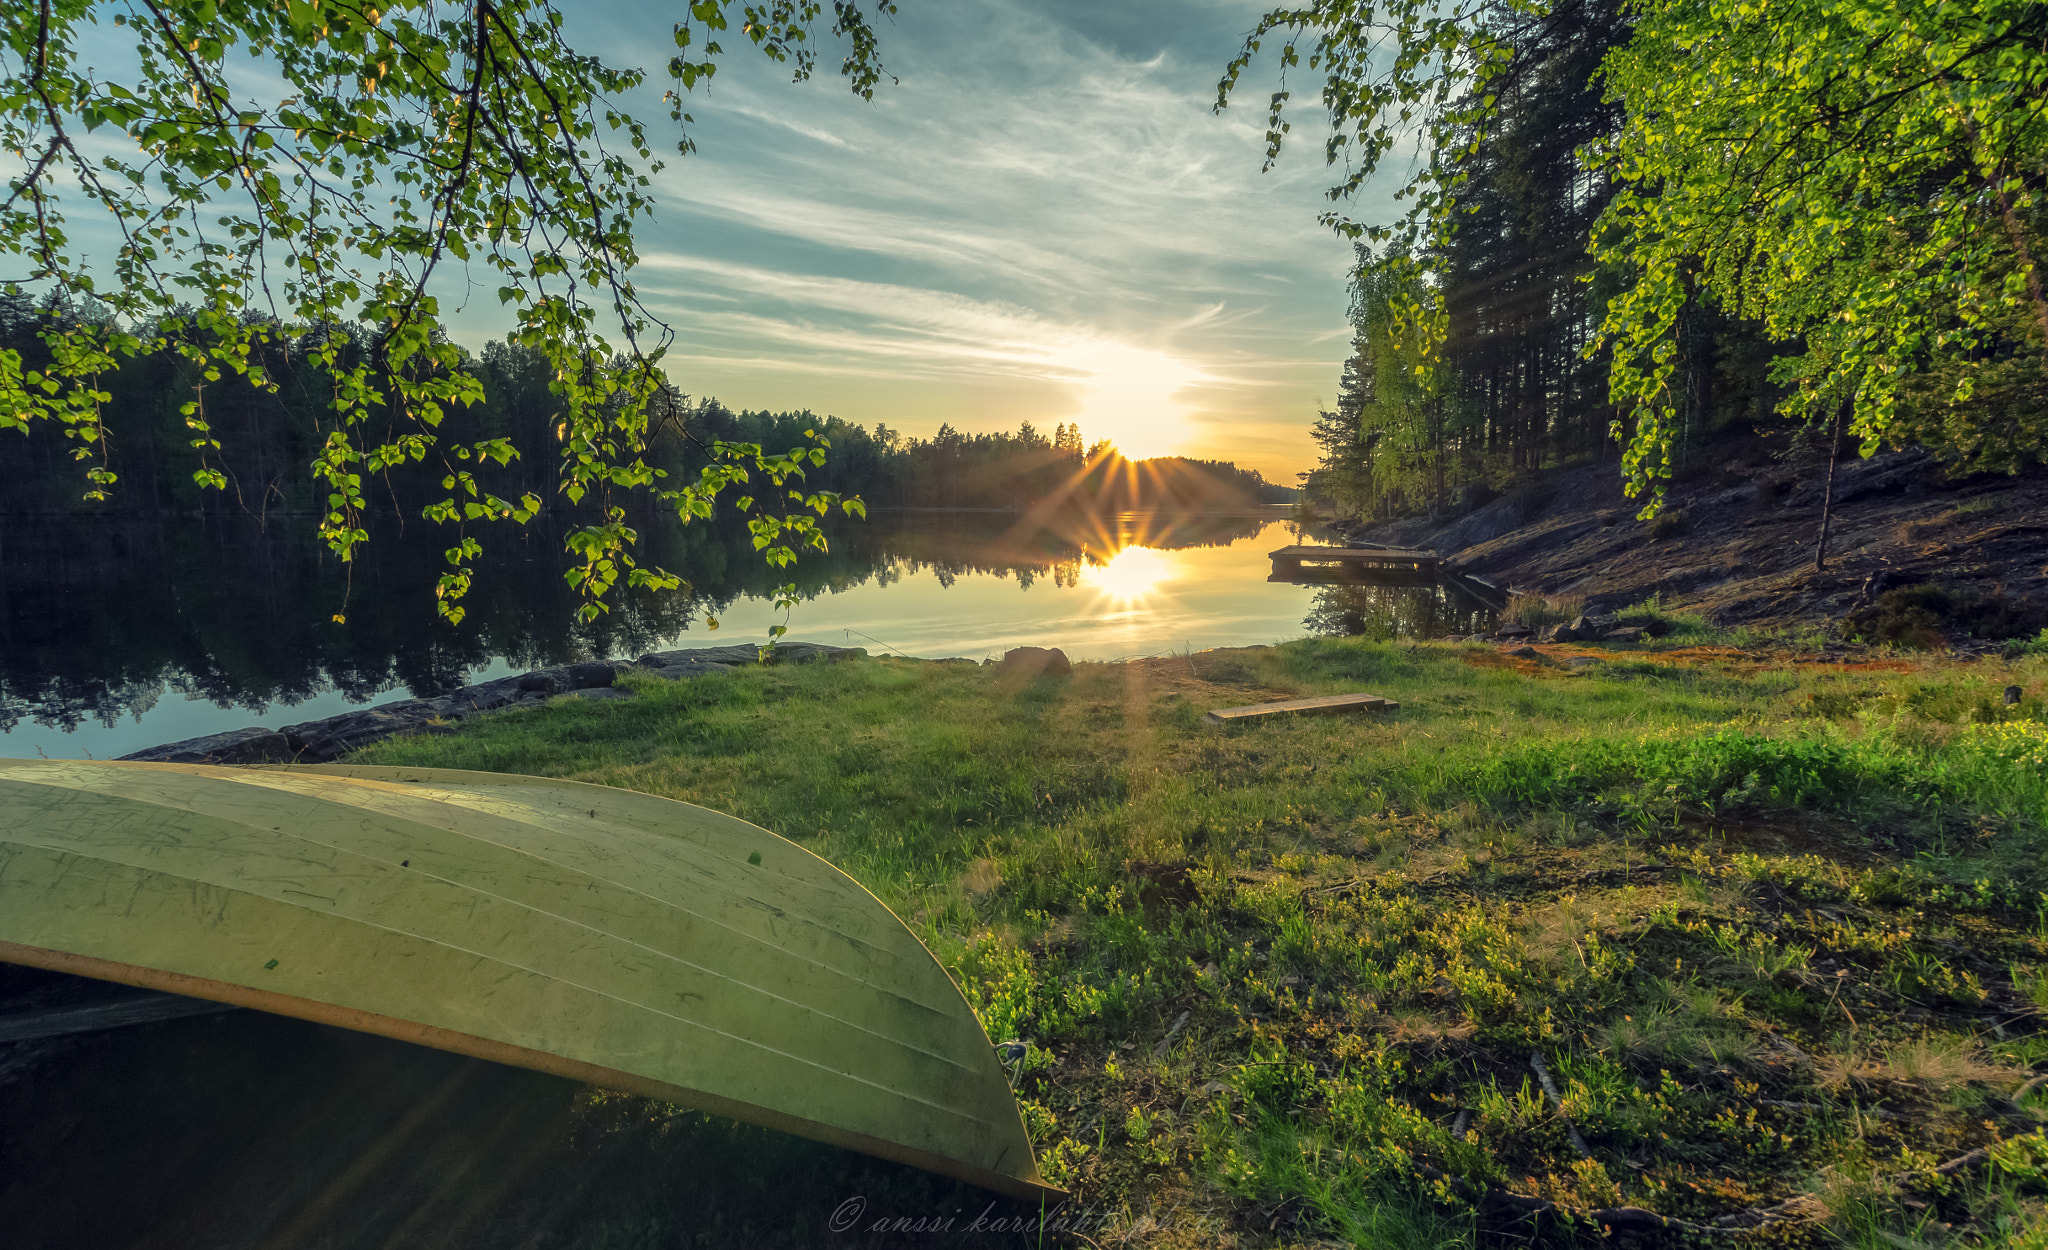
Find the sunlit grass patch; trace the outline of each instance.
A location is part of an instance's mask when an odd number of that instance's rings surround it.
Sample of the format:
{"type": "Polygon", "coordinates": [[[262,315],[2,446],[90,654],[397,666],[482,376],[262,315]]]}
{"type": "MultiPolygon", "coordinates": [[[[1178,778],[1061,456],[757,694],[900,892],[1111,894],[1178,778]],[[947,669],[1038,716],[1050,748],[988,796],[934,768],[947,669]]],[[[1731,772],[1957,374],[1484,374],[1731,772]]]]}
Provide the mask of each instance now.
{"type": "MultiPolygon", "coordinates": [[[[1457,647],[1319,640],[1161,661],[1077,665],[1071,678],[1018,681],[978,667],[883,660],[733,672],[682,684],[628,677],[634,700],[556,703],[365,751],[361,759],[549,773],[641,789],[726,810],[802,842],[876,890],[952,970],[995,1041],[1022,1044],[1011,1071],[1047,1174],[1089,1203],[1136,1211],[1197,1208],[1250,1245],[1325,1239],[1448,1246],[1573,1236],[1562,1215],[1518,1223],[1471,1196],[1489,1190],[1580,1209],[1625,1202],[1695,1222],[1755,1209],[1827,1237],[1922,1237],[1930,1199],[1898,1176],[2025,1137],[2048,1098],[2006,1099],[2048,1055],[2048,787],[2040,696],[2048,661],[1804,665],[1712,648],[1655,652],[1559,678],[1471,666],[1457,647]],[[1399,713],[1209,728],[1206,708],[1360,689],[1399,701],[1399,713]],[[1530,1056],[1543,1055],[1561,1090],[1554,1106],[1534,1079],[1530,1056]],[[1991,695],[2020,684],[2020,705],[1991,695]]],[[[2009,1245],[2045,1193],[2019,1152],[2011,1169],[1974,1164],[1937,1198],[1949,1245],[2009,1245]]],[[[1131,1244],[1177,1244],[1162,1226],[1130,1223],[1131,1244]]]]}

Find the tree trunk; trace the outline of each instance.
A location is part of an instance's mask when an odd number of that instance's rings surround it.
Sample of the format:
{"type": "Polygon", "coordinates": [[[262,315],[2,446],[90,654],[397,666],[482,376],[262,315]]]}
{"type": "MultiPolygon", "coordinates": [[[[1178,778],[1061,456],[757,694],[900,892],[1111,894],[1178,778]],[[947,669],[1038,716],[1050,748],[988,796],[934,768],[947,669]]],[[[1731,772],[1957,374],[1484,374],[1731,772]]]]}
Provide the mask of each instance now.
{"type": "Polygon", "coordinates": [[[1841,438],[1842,411],[1847,408],[1849,401],[1844,401],[1830,429],[1828,472],[1823,497],[1823,509],[1813,568],[1816,573],[1824,571],[1830,530],[1835,478],[1841,438]]]}

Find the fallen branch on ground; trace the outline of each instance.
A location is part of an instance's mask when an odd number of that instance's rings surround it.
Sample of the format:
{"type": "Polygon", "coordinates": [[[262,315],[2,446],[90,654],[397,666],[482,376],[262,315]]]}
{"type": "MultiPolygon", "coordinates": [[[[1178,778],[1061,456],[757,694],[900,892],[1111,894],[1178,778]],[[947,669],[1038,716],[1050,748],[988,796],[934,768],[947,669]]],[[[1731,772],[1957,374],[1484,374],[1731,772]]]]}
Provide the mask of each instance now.
{"type": "Polygon", "coordinates": [[[1574,1147],[1582,1158],[1590,1160],[1593,1156],[1587,1144],[1564,1110],[1561,1095],[1539,1052],[1531,1052],[1529,1063],[1565,1128],[1574,1147]]]}

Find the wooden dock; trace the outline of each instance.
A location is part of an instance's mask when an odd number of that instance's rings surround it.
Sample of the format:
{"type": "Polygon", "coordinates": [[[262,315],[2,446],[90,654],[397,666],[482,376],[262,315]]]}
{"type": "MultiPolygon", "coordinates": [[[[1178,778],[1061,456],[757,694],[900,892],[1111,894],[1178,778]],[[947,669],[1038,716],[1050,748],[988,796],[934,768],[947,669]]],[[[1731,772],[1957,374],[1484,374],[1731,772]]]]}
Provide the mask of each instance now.
{"type": "Polygon", "coordinates": [[[1272,563],[1269,582],[1344,581],[1372,582],[1390,580],[1389,574],[1421,579],[1433,579],[1442,558],[1435,551],[1381,546],[1349,547],[1314,545],[1292,545],[1268,553],[1272,563]]]}
{"type": "Polygon", "coordinates": [[[1397,702],[1373,695],[1360,693],[1325,696],[1211,710],[1204,718],[1205,723],[1215,725],[1244,723],[1270,717],[1298,715],[1324,715],[1378,710],[1385,711],[1397,710],[1400,706],[1397,702]]]}

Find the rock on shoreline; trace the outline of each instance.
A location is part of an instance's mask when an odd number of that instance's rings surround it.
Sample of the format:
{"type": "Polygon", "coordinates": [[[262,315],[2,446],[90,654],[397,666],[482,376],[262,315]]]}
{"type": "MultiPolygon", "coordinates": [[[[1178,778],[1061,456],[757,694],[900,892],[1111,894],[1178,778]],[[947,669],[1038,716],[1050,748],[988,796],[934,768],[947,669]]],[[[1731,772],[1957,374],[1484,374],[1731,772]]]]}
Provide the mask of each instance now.
{"type": "MultiPolygon", "coordinates": [[[[675,681],[759,663],[759,647],[749,644],[651,652],[630,663],[592,662],[556,666],[466,686],[439,697],[400,699],[327,718],[279,727],[253,726],[156,746],[119,757],[123,760],[214,764],[327,763],[363,746],[401,733],[452,732],[454,721],[510,707],[535,705],[559,695],[581,692],[582,697],[626,698],[631,692],[612,689],[618,674],[635,671],[675,681]]],[[[865,649],[789,642],[775,648],[775,662],[792,663],[864,657],[865,649]]]]}

